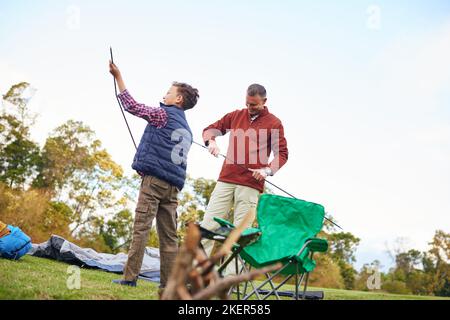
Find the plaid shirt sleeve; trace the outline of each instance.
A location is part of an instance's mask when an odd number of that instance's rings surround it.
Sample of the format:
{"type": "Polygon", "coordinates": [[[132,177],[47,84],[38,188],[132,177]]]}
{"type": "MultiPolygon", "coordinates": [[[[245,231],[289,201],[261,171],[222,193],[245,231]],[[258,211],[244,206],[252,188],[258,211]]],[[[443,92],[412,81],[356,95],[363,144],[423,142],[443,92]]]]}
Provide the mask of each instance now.
{"type": "Polygon", "coordinates": [[[167,121],[167,112],[163,108],[159,107],[152,107],[136,102],[127,89],[118,95],[118,96],[125,110],[130,113],[138,117],[140,117],[148,121],[148,123],[158,128],[166,127],[167,121]]]}

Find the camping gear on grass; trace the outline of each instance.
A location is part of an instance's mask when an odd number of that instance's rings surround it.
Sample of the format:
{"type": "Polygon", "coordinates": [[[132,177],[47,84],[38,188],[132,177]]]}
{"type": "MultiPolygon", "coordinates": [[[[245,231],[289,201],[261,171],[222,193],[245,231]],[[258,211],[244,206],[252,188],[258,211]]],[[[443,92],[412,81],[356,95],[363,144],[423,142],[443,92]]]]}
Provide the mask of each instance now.
{"type": "MultiPolygon", "coordinates": [[[[99,253],[90,248],[82,248],[74,244],[59,236],[52,235],[48,241],[40,244],[33,244],[29,254],[33,256],[51,259],[82,267],[95,268],[116,273],[122,273],[128,256],[124,253],[113,254],[99,253]]],[[[145,280],[155,282],[159,282],[160,278],[160,268],[159,249],[147,247],[145,252],[140,274],[139,278],[145,280]]]]}
{"type": "Polygon", "coordinates": [[[4,223],[0,222],[0,257],[14,260],[18,260],[30,250],[32,246],[30,237],[25,234],[20,228],[9,225],[5,225],[4,223]]]}

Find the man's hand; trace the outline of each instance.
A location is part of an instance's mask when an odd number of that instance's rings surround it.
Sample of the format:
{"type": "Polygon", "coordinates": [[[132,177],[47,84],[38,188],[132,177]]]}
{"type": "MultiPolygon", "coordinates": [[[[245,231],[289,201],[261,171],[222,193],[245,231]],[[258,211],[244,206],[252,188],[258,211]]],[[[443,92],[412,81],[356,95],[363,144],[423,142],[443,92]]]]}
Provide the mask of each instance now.
{"type": "Polygon", "coordinates": [[[248,170],[252,171],[254,173],[252,174],[255,179],[259,181],[265,180],[267,178],[268,174],[266,171],[266,168],[257,169],[253,169],[249,168],[248,170]]]}
{"type": "Polygon", "coordinates": [[[216,157],[218,157],[220,153],[220,149],[219,148],[214,140],[209,140],[208,149],[209,152],[216,157]]]}

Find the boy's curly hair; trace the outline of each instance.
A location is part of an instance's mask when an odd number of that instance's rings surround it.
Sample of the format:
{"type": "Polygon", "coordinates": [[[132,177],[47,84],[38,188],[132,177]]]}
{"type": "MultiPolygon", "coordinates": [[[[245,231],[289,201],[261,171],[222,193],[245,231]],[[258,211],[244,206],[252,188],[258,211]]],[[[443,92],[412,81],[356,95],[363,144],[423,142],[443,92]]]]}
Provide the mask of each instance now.
{"type": "Polygon", "coordinates": [[[198,100],[199,96],[198,89],[194,88],[188,84],[179,82],[173,82],[172,85],[176,87],[177,87],[178,92],[183,98],[183,104],[182,106],[184,110],[188,110],[193,108],[196,104],[198,100]]]}

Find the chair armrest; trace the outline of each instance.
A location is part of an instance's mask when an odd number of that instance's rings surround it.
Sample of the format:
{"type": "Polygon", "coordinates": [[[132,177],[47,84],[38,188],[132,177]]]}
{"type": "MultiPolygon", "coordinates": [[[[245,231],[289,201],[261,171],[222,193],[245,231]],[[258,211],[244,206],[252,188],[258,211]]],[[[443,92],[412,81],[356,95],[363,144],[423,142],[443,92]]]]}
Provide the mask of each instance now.
{"type": "Polygon", "coordinates": [[[216,217],[213,218],[220,226],[225,227],[229,227],[234,229],[235,227],[232,223],[226,220],[216,217]]]}
{"type": "Polygon", "coordinates": [[[259,228],[255,228],[251,227],[246,229],[242,232],[241,236],[244,237],[256,235],[261,235],[261,230],[259,228]]]}
{"type": "Polygon", "coordinates": [[[325,239],[317,238],[312,238],[308,240],[307,248],[314,252],[326,252],[328,248],[328,243],[325,239]]]}
{"type": "MultiPolygon", "coordinates": [[[[246,229],[242,232],[241,236],[252,236],[256,234],[261,234],[261,230],[258,228],[251,227],[246,229]]],[[[235,227],[233,224],[226,220],[216,217],[212,218],[223,227],[228,227],[234,229],[235,227]]]]}

